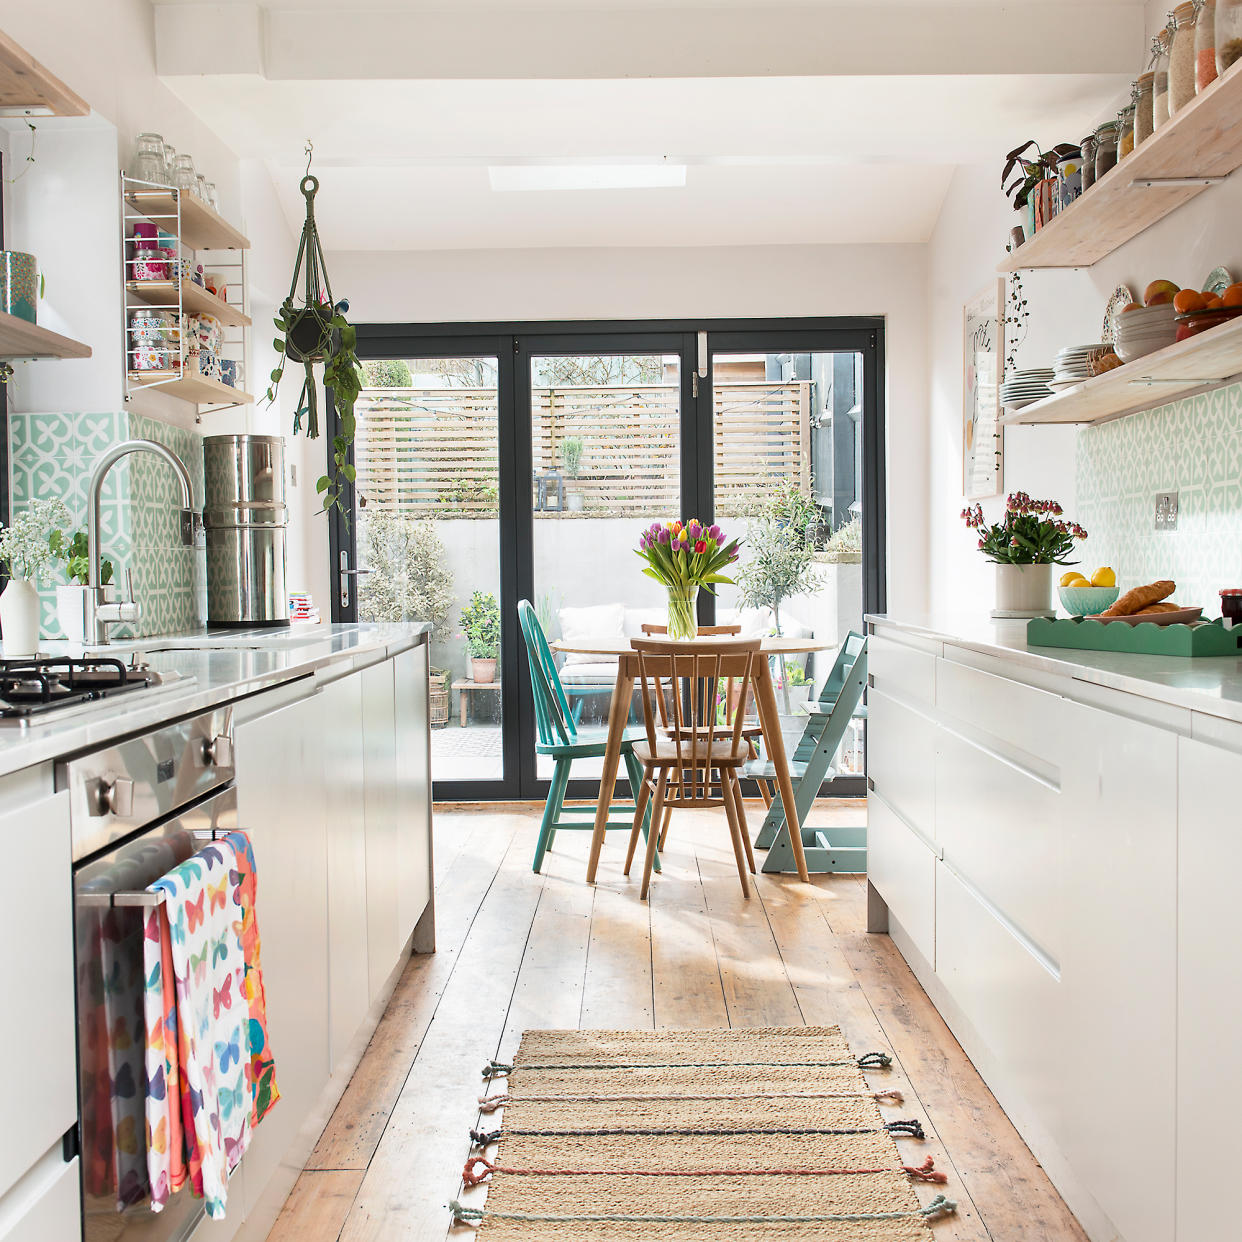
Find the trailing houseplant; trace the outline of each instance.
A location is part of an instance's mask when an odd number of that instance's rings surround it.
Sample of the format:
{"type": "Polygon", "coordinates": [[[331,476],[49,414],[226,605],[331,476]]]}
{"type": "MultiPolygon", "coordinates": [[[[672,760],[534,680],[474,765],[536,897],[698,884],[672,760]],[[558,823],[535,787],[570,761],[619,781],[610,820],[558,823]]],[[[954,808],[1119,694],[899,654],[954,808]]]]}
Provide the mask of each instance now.
{"type": "Polygon", "coordinates": [[[62,500],[56,499],[35,499],[6,527],[0,525],[0,561],[10,578],[0,595],[0,634],[3,638],[5,657],[24,657],[37,654],[39,637],[39,603],[36,582],[47,575],[56,561],[49,542],[52,531],[68,524],[71,515],[62,500]]]}
{"type": "Polygon", "coordinates": [[[356,472],[348,457],[356,430],[354,406],[364,381],[361,364],[356,352],[356,329],[347,321],[348,301],[334,301],[315,221],[313,204],[320,182],[308,172],[299,187],[306,201],[306,215],[290,290],[274,321],[280,335],[272,342],[281,360],[272,371],[266,400],[273,403],[288,361],[304,366],[304,380],[294,417],[293,434],[304,432],[309,440],[320,436],[318,392],[314,366],[323,365],[323,387],[332,390],[338,421],[328,472],[318,478],[315,488],[322,498],[322,512],[336,508],[348,519],[345,491],[356,480],[356,472]],[[300,299],[296,296],[299,274],[304,276],[300,299]]]}
{"type": "Polygon", "coordinates": [[[1087,532],[1081,525],[1064,517],[1062,506],[1054,500],[1034,500],[1023,491],[1007,496],[1005,509],[1000,521],[993,523],[987,521],[979,504],[963,509],[961,515],[968,528],[978,532],[978,549],[997,566],[997,597],[994,615],[1049,615],[1053,614],[1051,566],[1076,563],[1068,559],[1075,549],[1075,542],[1087,538],[1087,532]]]}
{"type": "Polygon", "coordinates": [[[494,681],[499,652],[500,636],[500,620],[499,609],[495,595],[475,590],[470,602],[461,612],[460,617],[471,660],[472,680],[485,684],[494,681]]]}

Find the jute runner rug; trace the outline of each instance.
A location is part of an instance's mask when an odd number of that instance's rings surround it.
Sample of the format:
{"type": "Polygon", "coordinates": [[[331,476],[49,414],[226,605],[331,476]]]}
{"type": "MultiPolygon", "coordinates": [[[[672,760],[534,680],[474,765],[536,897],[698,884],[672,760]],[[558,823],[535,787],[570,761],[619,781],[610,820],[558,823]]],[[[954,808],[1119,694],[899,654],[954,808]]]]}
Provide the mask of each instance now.
{"type": "Polygon", "coordinates": [[[680,1031],[526,1031],[512,1064],[490,1063],[482,1073],[489,1087],[462,1180],[467,1188],[488,1186],[485,1204],[477,1190],[450,1204],[456,1223],[477,1225],[487,1242],[569,1240],[740,1242],[748,1238],[813,1239],[829,1242],[929,1242],[931,1220],[956,1208],[942,1193],[921,1204],[914,1183],[946,1181],[930,1161],[906,1166],[893,1136],[924,1137],[918,1120],[885,1121],[880,1103],[901,1103],[901,1094],[867,1082],[866,1072],[881,1078],[890,1061],[884,1054],[853,1055],[837,1027],[680,1031]]]}

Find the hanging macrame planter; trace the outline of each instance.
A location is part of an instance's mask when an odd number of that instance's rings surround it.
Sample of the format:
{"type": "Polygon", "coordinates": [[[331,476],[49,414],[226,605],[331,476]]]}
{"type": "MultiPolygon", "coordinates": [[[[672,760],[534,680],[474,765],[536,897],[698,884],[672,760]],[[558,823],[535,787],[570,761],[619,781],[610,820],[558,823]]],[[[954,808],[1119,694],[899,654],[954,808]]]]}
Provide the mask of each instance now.
{"type": "Polygon", "coordinates": [[[306,201],[306,213],[289,293],[274,321],[281,334],[273,343],[280,356],[280,363],[272,372],[266,400],[273,402],[287,362],[304,366],[305,376],[294,419],[293,432],[314,440],[320,436],[318,385],[313,367],[323,365],[322,384],[331,391],[338,419],[329,472],[318,479],[317,488],[325,512],[337,507],[347,517],[345,490],[355,479],[355,470],[348,457],[355,433],[354,405],[361,388],[362,374],[356,351],[356,330],[345,318],[348,302],[334,302],[314,215],[314,199],[319,187],[318,179],[309,173],[311,147],[308,143],[307,173],[299,186],[306,201]],[[299,298],[299,275],[302,281],[299,298]]]}

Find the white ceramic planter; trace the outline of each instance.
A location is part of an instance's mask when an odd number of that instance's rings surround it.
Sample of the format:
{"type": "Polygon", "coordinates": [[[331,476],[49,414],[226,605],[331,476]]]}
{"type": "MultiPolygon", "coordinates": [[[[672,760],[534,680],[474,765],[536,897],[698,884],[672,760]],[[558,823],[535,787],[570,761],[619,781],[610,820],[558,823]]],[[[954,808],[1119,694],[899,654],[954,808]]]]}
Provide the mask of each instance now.
{"type": "Polygon", "coordinates": [[[1056,614],[1052,599],[1052,571],[1054,567],[1050,564],[1028,565],[996,564],[996,606],[992,615],[997,618],[1014,617],[1052,616],[1056,614]]]}
{"type": "Polygon", "coordinates": [[[39,598],[34,584],[29,580],[10,580],[0,595],[0,636],[3,640],[3,654],[5,658],[24,657],[37,654],[39,646],[39,627],[40,611],[39,598]]]}
{"type": "Polygon", "coordinates": [[[86,620],[85,603],[89,588],[75,584],[58,585],[56,589],[58,621],[67,641],[77,644],[86,644],[86,620]]]}

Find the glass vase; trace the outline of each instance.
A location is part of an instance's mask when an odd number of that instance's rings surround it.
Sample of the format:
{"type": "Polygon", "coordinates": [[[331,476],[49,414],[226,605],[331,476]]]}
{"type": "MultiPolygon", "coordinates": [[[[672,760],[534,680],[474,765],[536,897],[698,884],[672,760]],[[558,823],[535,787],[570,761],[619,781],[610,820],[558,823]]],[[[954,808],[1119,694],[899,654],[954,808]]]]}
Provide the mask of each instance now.
{"type": "Polygon", "coordinates": [[[696,638],[698,633],[697,610],[698,585],[667,586],[668,606],[667,628],[669,639],[683,640],[696,638]]]}

